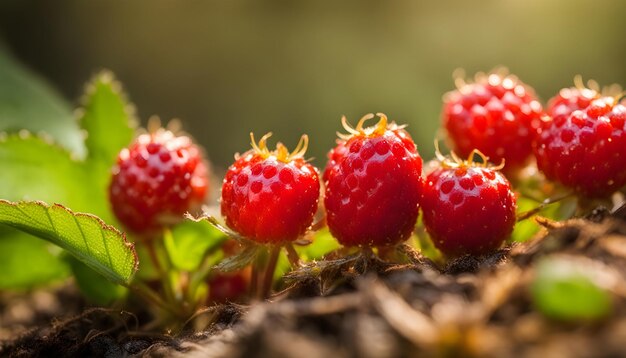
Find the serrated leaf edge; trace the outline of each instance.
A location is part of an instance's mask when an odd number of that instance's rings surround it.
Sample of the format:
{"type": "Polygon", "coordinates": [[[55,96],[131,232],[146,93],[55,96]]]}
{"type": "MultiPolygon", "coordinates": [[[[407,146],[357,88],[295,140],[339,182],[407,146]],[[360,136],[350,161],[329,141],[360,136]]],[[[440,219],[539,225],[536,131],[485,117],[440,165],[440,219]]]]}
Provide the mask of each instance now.
{"type": "Polygon", "coordinates": [[[40,143],[48,146],[52,149],[56,150],[61,153],[67,155],[70,160],[75,163],[80,164],[83,162],[76,153],[72,152],[56,142],[48,133],[42,131],[36,134],[34,134],[27,130],[23,129],[15,133],[0,132],[0,144],[6,143],[10,141],[22,141],[25,143],[30,140],[35,140],[40,142],[40,143]]]}
{"type": "Polygon", "coordinates": [[[34,200],[36,201],[22,201],[14,202],[3,199],[0,199],[0,203],[6,204],[10,206],[17,207],[21,204],[34,204],[43,207],[46,211],[54,207],[64,210],[69,214],[75,217],[83,217],[95,220],[100,226],[102,230],[111,232],[117,236],[121,236],[123,241],[124,246],[131,250],[133,257],[133,272],[131,275],[131,279],[138,269],[139,261],[137,253],[135,249],[135,244],[129,241],[128,240],[125,233],[112,226],[105,223],[102,219],[95,215],[87,213],[75,212],[61,204],[55,203],[50,205],[42,201],[34,200]]]}
{"type": "Polygon", "coordinates": [[[117,80],[113,72],[107,69],[101,69],[87,81],[84,87],[83,94],[80,100],[80,107],[75,110],[75,118],[79,125],[81,125],[85,114],[85,108],[89,106],[90,102],[90,99],[97,89],[96,83],[101,83],[109,85],[112,91],[121,98],[121,100],[125,103],[124,110],[129,119],[128,124],[130,129],[136,130],[139,122],[136,113],[136,108],[128,98],[121,82],[117,80]]]}

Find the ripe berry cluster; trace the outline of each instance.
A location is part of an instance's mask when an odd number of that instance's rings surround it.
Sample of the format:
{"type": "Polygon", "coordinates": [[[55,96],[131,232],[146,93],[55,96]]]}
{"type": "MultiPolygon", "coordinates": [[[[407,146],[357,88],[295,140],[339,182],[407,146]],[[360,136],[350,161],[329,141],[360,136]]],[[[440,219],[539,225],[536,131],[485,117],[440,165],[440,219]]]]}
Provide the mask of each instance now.
{"type": "MultiPolygon", "coordinates": [[[[480,254],[498,248],[511,232],[515,221],[515,197],[508,182],[497,168],[488,167],[485,157],[482,163],[441,158],[441,168],[424,178],[423,162],[411,137],[404,127],[390,122],[384,114],[378,112],[379,122],[371,127],[363,126],[367,120],[374,118],[373,114],[365,115],[353,129],[344,117],[341,122],[348,133],[340,136],[336,147],[329,151],[327,164],[322,177],[324,185],[323,201],[328,227],[335,238],[344,246],[375,247],[393,246],[408,239],[414,230],[422,203],[424,212],[424,223],[439,248],[448,256],[457,256],[465,253],[480,254]],[[473,230],[468,237],[467,230],[473,230]]],[[[319,189],[317,170],[303,160],[306,141],[290,155],[280,142],[274,152],[267,151],[265,135],[257,145],[253,140],[253,150],[237,157],[235,162],[229,169],[223,183],[221,209],[228,226],[243,236],[263,244],[283,244],[298,239],[312,223],[318,205],[319,189]]]]}
{"type": "MultiPolygon", "coordinates": [[[[512,75],[500,71],[487,74],[478,74],[474,81],[456,80],[457,89],[444,96],[442,122],[453,150],[449,159],[440,155],[428,173],[423,173],[423,162],[411,137],[404,127],[391,122],[380,112],[378,124],[365,128],[365,122],[375,117],[372,113],[364,116],[353,129],[343,117],[342,124],[348,133],[339,137],[337,144],[328,154],[328,161],[320,180],[317,169],[304,159],[309,137],[304,136],[291,154],[280,142],[272,152],[267,147],[268,133],[257,144],[252,136],[252,150],[238,156],[227,172],[222,185],[221,212],[228,227],[244,237],[262,244],[283,245],[297,240],[312,226],[315,215],[324,212],[330,232],[344,246],[379,247],[395,245],[411,237],[421,209],[424,224],[434,243],[446,255],[481,254],[497,249],[511,233],[516,221],[516,196],[505,175],[517,180],[522,169],[536,160],[538,169],[550,180],[560,183],[580,196],[592,198],[608,197],[626,184],[626,107],[615,97],[604,95],[596,88],[585,88],[578,79],[576,87],[563,89],[543,107],[531,88],[512,75]],[[497,166],[488,165],[488,160],[501,164],[497,166]]],[[[136,143],[121,153],[110,189],[113,208],[119,219],[132,230],[139,230],[156,226],[164,215],[180,215],[205,198],[207,186],[206,169],[197,149],[187,137],[177,137],[167,131],[139,137],[136,143]]]]}

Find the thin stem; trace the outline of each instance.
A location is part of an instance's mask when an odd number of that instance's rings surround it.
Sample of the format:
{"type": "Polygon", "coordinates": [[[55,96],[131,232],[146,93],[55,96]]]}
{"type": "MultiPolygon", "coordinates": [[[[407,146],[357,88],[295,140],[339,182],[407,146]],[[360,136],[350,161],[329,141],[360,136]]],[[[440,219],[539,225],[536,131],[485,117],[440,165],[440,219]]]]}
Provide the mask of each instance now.
{"type": "Polygon", "coordinates": [[[261,295],[263,299],[268,297],[272,287],[274,272],[276,268],[277,263],[281,248],[281,246],[273,246],[270,251],[270,255],[266,266],[261,295]]]}
{"type": "Polygon", "coordinates": [[[287,257],[292,267],[292,269],[296,269],[300,267],[300,259],[298,254],[295,249],[291,243],[290,243],[285,246],[287,257]]]}
{"type": "Polygon", "coordinates": [[[143,281],[138,281],[134,283],[126,286],[129,289],[142,299],[148,303],[161,308],[173,314],[178,315],[178,311],[161,299],[159,295],[145,284],[143,281]]]}
{"type": "Polygon", "coordinates": [[[261,270],[262,266],[262,255],[259,255],[254,261],[253,263],[251,277],[249,296],[252,297],[258,297],[259,295],[259,274],[261,270]]]}
{"type": "Polygon", "coordinates": [[[164,272],[162,266],[158,257],[154,243],[157,239],[153,239],[145,242],[145,246],[147,249],[150,260],[159,275],[159,276],[163,277],[164,276],[164,272]]]}
{"type": "Polygon", "coordinates": [[[217,260],[221,260],[222,257],[217,258],[213,255],[223,248],[225,240],[221,242],[221,243],[210,248],[204,253],[200,264],[196,270],[192,274],[192,282],[201,281],[205,280],[213,270],[217,260]]]}
{"type": "Polygon", "coordinates": [[[527,219],[533,216],[538,213],[542,210],[549,205],[559,202],[572,196],[572,193],[568,193],[564,195],[559,197],[545,199],[540,205],[532,209],[525,212],[520,213],[517,217],[517,222],[522,221],[527,219]]]}
{"type": "Polygon", "coordinates": [[[326,219],[326,215],[324,215],[320,220],[314,223],[313,224],[311,227],[311,231],[317,231],[321,229],[326,226],[327,222],[326,219]]]}
{"type": "Polygon", "coordinates": [[[179,287],[174,287],[171,275],[173,273],[172,268],[173,266],[169,254],[163,245],[166,235],[171,235],[171,231],[168,229],[164,229],[160,238],[157,238],[147,243],[147,247],[152,261],[160,277],[161,287],[166,298],[166,302],[169,302],[173,304],[177,304],[179,295],[177,293],[179,287]],[[163,264],[159,258],[159,252],[161,252],[164,259],[163,264]]]}

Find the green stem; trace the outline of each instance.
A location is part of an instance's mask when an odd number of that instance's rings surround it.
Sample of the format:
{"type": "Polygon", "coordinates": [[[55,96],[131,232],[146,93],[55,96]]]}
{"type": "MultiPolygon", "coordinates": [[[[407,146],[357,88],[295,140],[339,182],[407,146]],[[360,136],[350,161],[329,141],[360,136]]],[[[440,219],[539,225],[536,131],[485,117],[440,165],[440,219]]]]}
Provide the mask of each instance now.
{"type": "Polygon", "coordinates": [[[130,290],[147,303],[160,308],[166,311],[175,315],[178,315],[179,313],[175,308],[163,301],[159,295],[145,284],[143,281],[138,281],[134,283],[126,286],[130,290]]]}
{"type": "Polygon", "coordinates": [[[223,254],[217,257],[214,254],[221,250],[222,245],[215,245],[206,251],[204,255],[198,268],[191,273],[191,278],[189,286],[191,290],[195,290],[195,289],[202,281],[206,280],[213,270],[213,268],[217,263],[217,262],[223,258],[223,254]]]}
{"type": "Polygon", "coordinates": [[[297,252],[294,247],[291,243],[290,243],[285,246],[287,257],[292,267],[292,269],[296,269],[300,267],[300,258],[297,252]]]}
{"type": "Polygon", "coordinates": [[[270,255],[266,266],[263,283],[261,294],[261,297],[264,299],[268,297],[271,291],[273,280],[273,278],[281,248],[281,246],[273,246],[270,251],[270,255]]]}
{"type": "Polygon", "coordinates": [[[568,193],[562,196],[545,199],[540,205],[530,210],[521,213],[517,215],[517,221],[522,221],[531,217],[538,213],[546,207],[552,204],[559,202],[572,196],[572,193],[568,193]]]}
{"type": "Polygon", "coordinates": [[[259,293],[259,274],[262,268],[263,255],[259,254],[257,258],[254,261],[252,267],[251,279],[250,286],[249,297],[253,298],[259,298],[260,294],[259,293]]]}

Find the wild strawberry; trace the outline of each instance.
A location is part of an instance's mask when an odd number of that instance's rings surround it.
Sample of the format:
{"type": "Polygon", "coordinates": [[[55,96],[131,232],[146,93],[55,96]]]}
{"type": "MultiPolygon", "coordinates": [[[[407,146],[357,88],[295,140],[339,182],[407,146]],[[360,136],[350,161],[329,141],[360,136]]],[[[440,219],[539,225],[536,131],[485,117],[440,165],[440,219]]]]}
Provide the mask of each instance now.
{"type": "Polygon", "coordinates": [[[584,109],[590,105],[592,101],[600,97],[600,92],[599,94],[597,83],[590,81],[589,88],[585,87],[580,76],[576,76],[574,80],[575,87],[565,88],[561,89],[558,94],[549,100],[546,112],[550,118],[554,121],[564,122],[570,114],[576,110],[580,110],[584,109]]]}
{"type": "Polygon", "coordinates": [[[480,255],[497,249],[511,233],[516,221],[516,198],[507,179],[495,168],[488,167],[484,155],[482,164],[472,162],[474,153],[482,155],[479,151],[471,152],[470,160],[464,162],[455,157],[455,162],[440,156],[441,166],[426,177],[421,200],[423,215],[423,222],[435,246],[448,257],[454,257],[466,254],[480,255]]]}
{"type": "Polygon", "coordinates": [[[410,236],[415,226],[419,210],[419,201],[422,179],[421,175],[422,160],[417,151],[415,144],[407,132],[395,124],[388,124],[386,115],[379,113],[380,120],[377,125],[369,128],[362,128],[365,120],[373,118],[373,114],[366,115],[359,122],[356,129],[349,127],[344,117],[341,121],[350,135],[343,137],[347,151],[328,173],[328,180],[325,196],[325,205],[327,213],[327,223],[332,234],[345,246],[381,246],[397,244],[410,236]]]}
{"type": "Polygon", "coordinates": [[[308,137],[304,134],[295,151],[290,154],[282,143],[278,143],[275,151],[269,151],[266,145],[266,140],[272,133],[268,133],[256,144],[251,133],[253,149],[236,158],[234,164],[230,166],[223,182],[221,206],[221,211],[229,227],[243,236],[260,243],[280,244],[295,240],[311,225],[318,205],[320,186],[317,170],[303,159],[308,143],[308,137]]]}
{"type": "Polygon", "coordinates": [[[160,128],[152,133],[140,135],[130,146],[119,153],[109,190],[109,195],[113,210],[118,219],[128,228],[136,232],[146,232],[181,218],[185,212],[199,208],[204,201],[208,190],[207,168],[202,158],[201,151],[188,136],[176,136],[173,132],[160,128]]]}
{"type": "Polygon", "coordinates": [[[506,171],[513,173],[526,164],[532,153],[532,144],[542,124],[543,110],[532,89],[513,76],[505,73],[490,73],[489,75],[477,74],[474,83],[466,83],[460,77],[455,80],[458,89],[444,95],[443,124],[453,145],[453,149],[462,156],[467,156],[476,148],[496,162],[506,161],[506,171]]]}
{"type": "Polygon", "coordinates": [[[618,189],[626,184],[626,106],[617,103],[613,97],[603,97],[593,101],[589,106],[582,110],[576,110],[563,120],[554,120],[543,130],[536,144],[535,153],[539,169],[550,179],[557,181],[572,189],[580,195],[589,198],[600,198],[609,196],[618,189]]]}
{"type": "Polygon", "coordinates": [[[322,178],[325,183],[327,182],[331,171],[343,158],[347,152],[346,143],[343,139],[336,139],[336,146],[328,152],[327,157],[328,157],[328,161],[323,174],[322,178]]]}
{"type": "Polygon", "coordinates": [[[218,273],[212,276],[208,281],[209,287],[209,304],[217,303],[236,302],[240,300],[248,293],[248,288],[251,281],[251,271],[250,266],[246,268],[238,271],[225,273],[218,273]]]}

